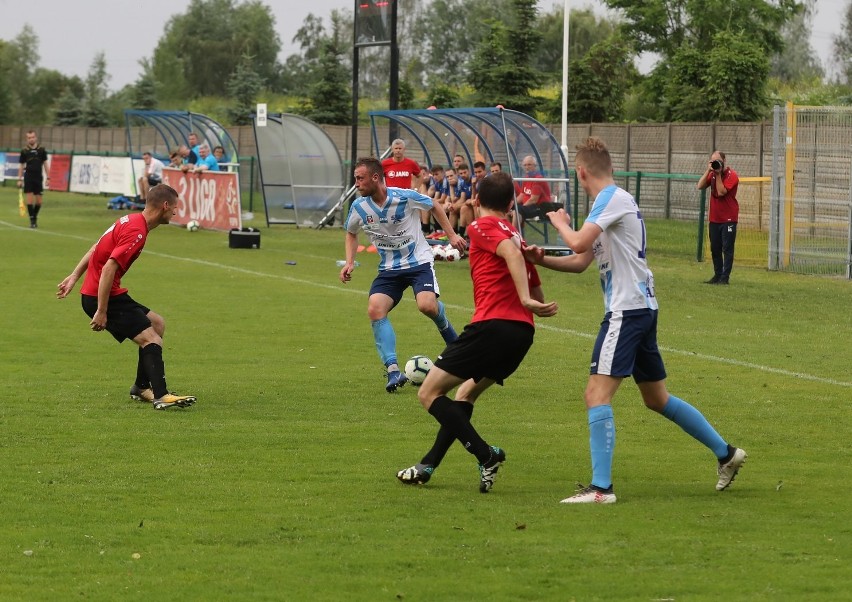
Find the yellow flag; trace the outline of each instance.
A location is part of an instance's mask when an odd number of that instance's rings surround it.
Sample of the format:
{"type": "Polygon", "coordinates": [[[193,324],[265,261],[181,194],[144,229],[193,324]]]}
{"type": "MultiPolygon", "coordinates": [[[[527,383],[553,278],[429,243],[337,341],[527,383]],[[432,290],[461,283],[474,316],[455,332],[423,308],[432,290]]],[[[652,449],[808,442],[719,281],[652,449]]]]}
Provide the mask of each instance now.
{"type": "Polygon", "coordinates": [[[19,187],[19,194],[18,198],[19,204],[19,213],[21,217],[26,216],[26,210],[24,202],[24,196],[23,189],[19,187]]]}

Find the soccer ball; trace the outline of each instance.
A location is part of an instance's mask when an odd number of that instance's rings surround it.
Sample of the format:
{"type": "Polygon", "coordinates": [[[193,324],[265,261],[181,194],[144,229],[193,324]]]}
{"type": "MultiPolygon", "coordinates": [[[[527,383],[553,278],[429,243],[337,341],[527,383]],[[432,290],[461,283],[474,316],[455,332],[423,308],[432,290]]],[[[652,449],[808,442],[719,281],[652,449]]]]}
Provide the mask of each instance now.
{"type": "Polygon", "coordinates": [[[194,232],[199,230],[200,226],[199,222],[196,220],[190,220],[186,225],[186,229],[191,232],[194,232]]]}
{"type": "Polygon", "coordinates": [[[421,355],[415,355],[408,360],[405,365],[404,372],[410,383],[418,387],[425,380],[426,376],[433,365],[432,361],[428,357],[421,355]]]}
{"type": "Polygon", "coordinates": [[[446,259],[446,249],[441,245],[434,245],[432,249],[434,259],[438,261],[442,261],[446,259]]]}
{"type": "Polygon", "coordinates": [[[447,262],[459,261],[461,257],[459,250],[449,245],[445,247],[445,257],[447,262]]]}

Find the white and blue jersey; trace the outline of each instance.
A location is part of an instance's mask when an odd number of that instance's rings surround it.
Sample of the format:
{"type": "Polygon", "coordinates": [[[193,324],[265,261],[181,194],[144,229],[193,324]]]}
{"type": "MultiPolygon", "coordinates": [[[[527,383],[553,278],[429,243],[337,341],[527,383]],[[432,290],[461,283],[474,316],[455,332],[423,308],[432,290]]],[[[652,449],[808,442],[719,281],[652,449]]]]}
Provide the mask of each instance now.
{"type": "Polygon", "coordinates": [[[470,180],[466,180],[463,178],[459,178],[459,187],[460,187],[457,191],[457,195],[459,196],[463,193],[465,193],[468,200],[472,198],[472,184],[470,180]]]}
{"type": "Polygon", "coordinates": [[[360,228],[366,233],[377,250],[380,258],[379,271],[407,269],[421,265],[433,263],[434,257],[421,229],[420,210],[430,211],[433,206],[432,199],[413,190],[388,187],[386,200],[382,207],[377,206],[371,197],[358,197],[353,201],[345,225],[347,232],[355,235],[360,228]]]}
{"type": "Polygon", "coordinates": [[[606,313],[639,309],[659,309],[655,295],[653,275],[646,262],[646,233],[645,224],[634,198],[626,191],[614,185],[605,187],[597,196],[586,220],[598,225],[603,230],[593,244],[593,250],[598,266],[604,297],[606,313]]]}

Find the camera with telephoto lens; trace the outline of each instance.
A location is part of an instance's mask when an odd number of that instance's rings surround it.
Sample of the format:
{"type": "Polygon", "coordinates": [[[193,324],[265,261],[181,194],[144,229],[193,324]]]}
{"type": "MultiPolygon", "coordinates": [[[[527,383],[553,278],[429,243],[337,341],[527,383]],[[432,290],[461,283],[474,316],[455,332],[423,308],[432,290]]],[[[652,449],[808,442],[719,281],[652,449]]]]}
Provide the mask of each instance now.
{"type": "Polygon", "coordinates": [[[722,161],[718,160],[713,160],[710,165],[713,170],[719,170],[721,169],[723,165],[722,161]]]}

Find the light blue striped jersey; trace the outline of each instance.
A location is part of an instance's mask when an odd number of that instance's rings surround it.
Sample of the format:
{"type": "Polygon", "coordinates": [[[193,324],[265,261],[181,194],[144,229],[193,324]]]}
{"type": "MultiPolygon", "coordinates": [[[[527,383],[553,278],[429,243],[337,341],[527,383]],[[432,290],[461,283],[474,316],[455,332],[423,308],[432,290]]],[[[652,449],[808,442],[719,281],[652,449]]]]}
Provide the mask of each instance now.
{"type": "Polygon", "coordinates": [[[609,185],[598,194],[586,220],[598,225],[603,230],[593,244],[593,251],[598,265],[606,312],[637,309],[659,309],[655,295],[653,275],[646,262],[646,233],[645,224],[634,198],[626,191],[614,185],[609,185]]]}
{"type": "Polygon", "coordinates": [[[387,200],[380,208],[371,197],[358,197],[353,201],[345,225],[347,232],[355,235],[360,228],[366,233],[377,250],[380,258],[379,271],[405,269],[434,262],[433,255],[421,229],[420,210],[432,210],[432,199],[413,190],[387,187],[387,200]]]}

